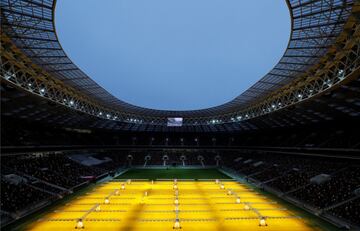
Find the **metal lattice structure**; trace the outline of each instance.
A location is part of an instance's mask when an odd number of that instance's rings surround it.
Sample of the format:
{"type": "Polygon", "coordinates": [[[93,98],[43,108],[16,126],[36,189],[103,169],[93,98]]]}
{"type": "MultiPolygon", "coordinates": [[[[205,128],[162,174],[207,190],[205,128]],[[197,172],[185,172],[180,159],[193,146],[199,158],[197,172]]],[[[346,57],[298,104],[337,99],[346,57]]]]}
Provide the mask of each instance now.
{"type": "Polygon", "coordinates": [[[104,119],[136,124],[166,125],[167,118],[176,116],[184,117],[184,125],[192,126],[236,123],[261,116],[299,103],[317,96],[337,87],[348,80],[357,78],[359,69],[360,38],[359,15],[359,3],[349,0],[287,0],[291,18],[292,26],[291,36],[286,51],[277,65],[266,75],[255,84],[232,101],[216,107],[201,110],[185,111],[170,111],[156,110],[138,107],[119,100],[102,88],[74,64],[67,56],[63,50],[57,38],[54,22],[54,15],[56,0],[1,0],[2,53],[1,58],[1,79],[17,87],[72,109],[77,110],[104,119]]]}

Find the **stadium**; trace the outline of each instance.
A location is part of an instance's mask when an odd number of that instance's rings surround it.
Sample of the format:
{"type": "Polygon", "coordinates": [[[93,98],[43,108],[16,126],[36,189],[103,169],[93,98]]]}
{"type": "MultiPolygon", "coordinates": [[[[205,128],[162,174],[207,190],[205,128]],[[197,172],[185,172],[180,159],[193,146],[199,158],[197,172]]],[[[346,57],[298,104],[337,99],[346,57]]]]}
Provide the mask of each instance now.
{"type": "MultiPolygon", "coordinates": [[[[59,40],[55,22],[56,0],[1,0],[1,210],[1,230],[245,230],[293,231],[320,230],[360,230],[360,2],[356,0],[285,0],[291,20],[291,31],[285,51],[279,61],[255,83],[232,100],[217,106],[195,110],[159,110],[135,105],[115,96],[99,84],[68,56],[59,40]]],[[[262,52],[253,47],[253,53],[260,57],[262,52]]]]}

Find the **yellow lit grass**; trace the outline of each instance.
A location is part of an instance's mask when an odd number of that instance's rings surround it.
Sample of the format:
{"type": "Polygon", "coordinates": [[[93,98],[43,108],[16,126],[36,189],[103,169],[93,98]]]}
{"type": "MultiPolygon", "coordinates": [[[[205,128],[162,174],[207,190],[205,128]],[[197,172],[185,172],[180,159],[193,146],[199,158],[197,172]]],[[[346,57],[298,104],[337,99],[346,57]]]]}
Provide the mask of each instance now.
{"type": "MultiPolygon", "coordinates": [[[[76,219],[81,218],[96,204],[101,204],[100,212],[94,211],[90,212],[84,219],[85,230],[122,230],[143,231],[154,230],[158,231],[165,230],[172,230],[176,216],[175,211],[173,181],[156,182],[152,185],[150,181],[132,181],[131,185],[126,183],[126,190],[120,190],[120,195],[115,195],[114,191],[121,188],[121,182],[110,182],[100,185],[94,190],[49,213],[38,221],[32,223],[27,229],[32,230],[47,231],[60,230],[75,230],[76,219]],[[110,195],[110,204],[104,204],[104,198],[110,195]],[[55,219],[74,219],[69,221],[63,220],[55,221],[55,219]],[[149,196],[144,196],[146,190],[149,196]]],[[[180,223],[183,230],[252,230],[301,231],[314,230],[305,220],[297,218],[275,219],[267,219],[268,226],[260,228],[258,216],[253,210],[244,210],[244,202],[249,202],[253,208],[259,209],[262,216],[277,217],[295,216],[292,212],[284,209],[278,204],[253,191],[244,185],[236,182],[224,182],[226,190],[220,189],[219,185],[211,181],[185,181],[178,181],[179,195],[180,223]],[[240,204],[235,203],[236,195],[227,195],[227,189],[231,189],[242,199],[240,204]],[[231,220],[227,218],[253,218],[255,219],[231,220]]]]}

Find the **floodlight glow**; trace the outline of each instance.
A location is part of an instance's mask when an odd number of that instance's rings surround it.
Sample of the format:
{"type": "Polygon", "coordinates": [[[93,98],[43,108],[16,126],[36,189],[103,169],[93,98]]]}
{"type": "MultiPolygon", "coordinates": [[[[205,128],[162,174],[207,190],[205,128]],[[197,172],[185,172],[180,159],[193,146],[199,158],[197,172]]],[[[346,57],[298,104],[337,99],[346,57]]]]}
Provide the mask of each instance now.
{"type": "Polygon", "coordinates": [[[174,204],[177,205],[179,204],[179,201],[177,197],[174,201],[174,204]]]}
{"type": "Polygon", "coordinates": [[[267,225],[266,221],[264,217],[262,217],[259,222],[259,226],[267,226],[267,225]]]}
{"type": "Polygon", "coordinates": [[[176,219],[174,224],[173,229],[181,229],[180,223],[179,219],[176,219]]]}
{"type": "Polygon", "coordinates": [[[79,229],[84,229],[84,225],[82,221],[82,219],[79,219],[77,222],[76,227],[74,228],[79,229]]]}

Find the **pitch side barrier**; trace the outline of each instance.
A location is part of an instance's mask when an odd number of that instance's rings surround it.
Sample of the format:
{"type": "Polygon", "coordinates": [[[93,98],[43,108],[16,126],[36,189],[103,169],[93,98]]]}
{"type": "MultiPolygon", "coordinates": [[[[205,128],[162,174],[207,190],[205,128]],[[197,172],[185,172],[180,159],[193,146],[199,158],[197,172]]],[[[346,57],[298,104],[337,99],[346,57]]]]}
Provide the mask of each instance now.
{"type": "Polygon", "coordinates": [[[135,165],[130,168],[132,169],[212,169],[217,168],[220,166],[212,165],[204,166],[200,165],[182,166],[178,166],[174,167],[169,165],[170,166],[156,165],[148,165],[144,167],[143,165],[135,165]]]}
{"type": "Polygon", "coordinates": [[[125,179],[113,179],[109,181],[114,182],[121,182],[126,183],[130,180],[132,181],[130,182],[138,182],[145,181],[149,181],[149,179],[140,179],[142,178],[137,179],[129,179],[123,178],[125,179]]]}

